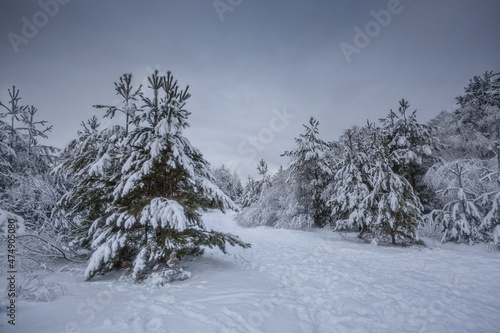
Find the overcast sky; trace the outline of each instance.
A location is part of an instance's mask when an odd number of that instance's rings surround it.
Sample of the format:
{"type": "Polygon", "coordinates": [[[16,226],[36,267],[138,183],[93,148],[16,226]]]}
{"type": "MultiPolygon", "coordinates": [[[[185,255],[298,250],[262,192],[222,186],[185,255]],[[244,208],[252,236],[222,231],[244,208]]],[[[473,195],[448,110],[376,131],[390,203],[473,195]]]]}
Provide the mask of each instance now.
{"type": "Polygon", "coordinates": [[[361,0],[282,0],[278,1],[250,0],[155,0],[141,1],[109,0],[105,1],[59,0],[3,0],[0,15],[0,100],[7,103],[7,89],[13,85],[20,88],[24,103],[36,106],[41,116],[54,126],[48,143],[62,148],[74,138],[81,122],[102,111],[91,108],[95,104],[111,104],[115,102],[114,82],[124,73],[133,73],[135,84],[146,83],[146,77],[156,69],[172,72],[182,86],[189,85],[192,96],[186,106],[192,113],[186,135],[213,165],[228,164],[244,178],[249,174],[255,175],[256,163],[263,157],[272,170],[289,162],[279,154],[294,148],[294,141],[311,115],[319,120],[321,137],[326,140],[336,140],[345,128],[382,117],[403,98],[408,100],[422,122],[426,122],[443,110],[453,110],[456,96],[462,93],[470,78],[487,70],[500,71],[500,0],[361,0]]]}

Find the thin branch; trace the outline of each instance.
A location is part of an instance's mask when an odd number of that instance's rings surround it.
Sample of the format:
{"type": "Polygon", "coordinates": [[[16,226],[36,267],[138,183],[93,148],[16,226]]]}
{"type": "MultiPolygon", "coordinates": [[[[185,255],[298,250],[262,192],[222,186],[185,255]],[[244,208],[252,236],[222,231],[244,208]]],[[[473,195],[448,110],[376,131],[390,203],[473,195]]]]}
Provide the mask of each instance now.
{"type": "Polygon", "coordinates": [[[62,250],[58,247],[52,244],[48,241],[44,239],[41,237],[34,235],[21,235],[17,238],[31,237],[38,239],[44,242],[55,249],[61,253],[64,259],[69,261],[73,262],[73,260],[68,258],[67,257],[64,251],[62,250]]]}

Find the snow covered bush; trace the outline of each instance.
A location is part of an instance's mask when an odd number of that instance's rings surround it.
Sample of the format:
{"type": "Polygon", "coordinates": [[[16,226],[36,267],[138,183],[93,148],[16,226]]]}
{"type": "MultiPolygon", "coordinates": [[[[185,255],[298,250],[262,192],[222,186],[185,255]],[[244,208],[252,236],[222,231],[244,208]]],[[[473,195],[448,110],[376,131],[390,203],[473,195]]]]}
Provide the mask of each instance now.
{"type": "Polygon", "coordinates": [[[478,195],[473,191],[464,187],[464,175],[468,172],[459,163],[455,163],[454,167],[447,170],[457,178],[457,186],[451,186],[441,192],[443,196],[447,196],[452,192],[455,198],[447,202],[442,209],[433,211],[425,217],[431,224],[436,226],[442,233],[442,242],[450,241],[463,242],[471,244],[484,240],[484,236],[480,231],[480,227],[483,216],[481,209],[478,205],[478,195]]]}
{"type": "Polygon", "coordinates": [[[486,72],[481,76],[474,76],[466,87],[464,94],[456,98],[458,107],[453,113],[443,112],[430,122],[441,128],[439,134],[444,146],[438,155],[444,161],[433,166],[426,173],[425,180],[428,185],[441,195],[441,209],[434,210],[425,219],[443,232],[442,241],[450,241],[465,242],[472,244],[479,242],[493,242],[495,227],[500,224],[500,215],[498,211],[500,184],[498,177],[498,171],[500,167],[500,150],[498,144],[500,136],[500,73],[486,72]]]}
{"type": "Polygon", "coordinates": [[[258,180],[254,180],[252,177],[248,177],[248,179],[247,183],[244,188],[241,200],[241,204],[242,208],[243,209],[250,206],[256,202],[259,198],[261,194],[262,190],[262,184],[263,182],[258,180]]]}
{"type": "Polygon", "coordinates": [[[490,160],[458,160],[448,163],[436,164],[426,173],[426,180],[432,188],[440,194],[443,208],[435,210],[425,218],[431,226],[443,233],[442,242],[451,241],[466,242],[470,244],[477,242],[491,242],[493,238],[493,232],[496,225],[500,224],[500,214],[498,209],[500,201],[500,183],[498,179],[498,171],[492,171],[498,167],[497,158],[490,160]]]}
{"type": "Polygon", "coordinates": [[[459,187],[459,181],[457,175],[449,170],[455,170],[457,162],[462,170],[461,178],[462,186],[477,195],[484,193],[489,193],[494,191],[498,188],[498,184],[494,181],[484,178],[485,171],[493,168],[493,161],[474,159],[459,159],[451,162],[437,163],[428,169],[424,179],[425,183],[433,190],[439,193],[439,201],[443,205],[456,197],[454,191],[443,193],[444,190],[451,187],[459,187]]]}
{"type": "Polygon", "coordinates": [[[239,203],[243,194],[244,190],[239,177],[235,170],[232,174],[229,169],[223,165],[221,167],[213,169],[212,172],[216,180],[215,183],[225,194],[235,202],[239,203]]]}
{"type": "Polygon", "coordinates": [[[48,282],[44,279],[43,275],[34,273],[28,273],[23,275],[21,279],[17,288],[17,294],[19,299],[24,299],[29,301],[38,302],[50,302],[56,299],[62,295],[66,292],[66,288],[63,284],[55,282],[48,282]]]}
{"type": "Polygon", "coordinates": [[[286,181],[290,172],[281,168],[272,178],[265,182],[264,189],[257,199],[249,206],[244,208],[239,215],[237,215],[236,220],[240,225],[248,227],[261,226],[267,226],[274,227],[281,223],[280,218],[288,216],[284,212],[289,208],[286,201],[286,195],[288,188],[286,181]]]}

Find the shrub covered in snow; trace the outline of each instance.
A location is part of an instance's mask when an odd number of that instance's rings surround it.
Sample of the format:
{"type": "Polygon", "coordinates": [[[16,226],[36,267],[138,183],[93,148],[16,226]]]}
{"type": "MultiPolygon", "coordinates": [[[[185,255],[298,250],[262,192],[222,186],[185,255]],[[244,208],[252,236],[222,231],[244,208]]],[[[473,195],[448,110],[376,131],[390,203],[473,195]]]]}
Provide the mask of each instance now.
{"type": "Polygon", "coordinates": [[[54,300],[61,296],[66,292],[66,288],[63,284],[55,282],[46,282],[42,274],[32,273],[28,273],[23,275],[17,288],[17,292],[18,298],[27,300],[35,302],[49,302],[54,300]]]}

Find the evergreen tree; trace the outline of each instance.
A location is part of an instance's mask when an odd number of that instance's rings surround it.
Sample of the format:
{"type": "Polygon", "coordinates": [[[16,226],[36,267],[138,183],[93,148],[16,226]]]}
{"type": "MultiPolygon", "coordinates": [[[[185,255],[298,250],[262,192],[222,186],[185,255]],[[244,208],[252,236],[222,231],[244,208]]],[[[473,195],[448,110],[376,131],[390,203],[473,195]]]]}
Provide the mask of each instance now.
{"type": "Polygon", "coordinates": [[[336,229],[351,228],[356,226],[361,230],[360,239],[368,228],[366,222],[369,216],[369,212],[364,204],[365,199],[370,192],[371,186],[368,173],[370,166],[369,158],[365,150],[362,135],[359,130],[346,130],[340,142],[343,152],[334,180],[329,186],[324,195],[328,197],[328,205],[330,205],[332,210],[332,217],[337,218],[336,229]]]}
{"type": "Polygon", "coordinates": [[[456,98],[460,108],[456,110],[455,114],[461,124],[460,131],[466,134],[474,132],[478,132],[486,138],[492,140],[500,140],[500,73],[495,73],[491,71],[487,71],[481,76],[475,76],[470,80],[469,84],[465,89],[465,94],[456,98]]]}
{"type": "Polygon", "coordinates": [[[248,207],[256,203],[259,199],[263,193],[270,182],[269,176],[266,176],[268,169],[267,164],[262,158],[257,165],[257,169],[258,173],[262,176],[262,180],[255,180],[249,176],[248,181],[244,189],[242,197],[242,208],[248,207]]]}
{"type": "Polygon", "coordinates": [[[440,150],[438,156],[445,161],[435,165],[428,170],[425,177],[426,182],[440,194],[441,208],[433,211],[426,219],[437,226],[443,233],[442,241],[455,241],[472,243],[480,241],[491,241],[494,237],[494,231],[498,221],[498,193],[500,186],[496,179],[498,164],[498,149],[496,141],[500,136],[500,74],[489,71],[480,76],[474,76],[465,88],[464,94],[456,98],[458,107],[454,113],[444,112],[430,122],[440,128],[439,137],[444,144],[445,148],[440,150]]]}
{"type": "Polygon", "coordinates": [[[410,113],[408,112],[410,106],[407,100],[402,99],[399,103],[398,112],[390,111],[386,118],[380,119],[384,133],[388,141],[389,154],[393,157],[392,166],[393,171],[407,179],[422,201],[430,209],[434,198],[431,191],[429,192],[423,180],[426,170],[437,161],[432,153],[438,149],[438,142],[435,129],[431,126],[419,123],[416,118],[416,110],[410,113]]]}
{"type": "Polygon", "coordinates": [[[243,195],[244,191],[244,189],[242,185],[241,180],[239,176],[236,172],[237,171],[233,171],[232,178],[232,186],[234,199],[232,200],[239,204],[241,203],[241,199],[243,195]]]}
{"type": "Polygon", "coordinates": [[[474,76],[464,90],[464,94],[456,98],[458,107],[454,112],[450,112],[444,111],[429,123],[440,128],[438,135],[445,148],[440,150],[439,157],[444,159],[448,162],[460,159],[488,159],[494,156],[494,141],[500,139],[500,73],[491,72],[486,72],[481,76],[474,76]]]}
{"type": "Polygon", "coordinates": [[[129,131],[129,125],[135,117],[136,113],[140,111],[136,104],[140,100],[141,96],[141,92],[142,84],[136,90],[132,85],[132,74],[128,73],[129,74],[124,74],[120,77],[119,82],[114,82],[115,86],[116,94],[122,98],[122,107],[114,106],[98,105],[94,105],[94,107],[99,109],[103,108],[107,109],[106,112],[105,117],[114,118],[116,111],[123,113],[125,116],[125,135],[127,135],[129,131]]]}
{"type": "Polygon", "coordinates": [[[21,115],[21,119],[22,123],[25,127],[18,128],[27,132],[26,137],[28,144],[28,155],[34,155],[36,159],[40,158],[40,154],[47,156],[51,156],[47,152],[54,149],[53,148],[39,145],[39,138],[48,139],[46,133],[51,131],[53,125],[46,127],[47,120],[38,121],[34,118],[38,110],[33,106],[29,106],[21,115]]]}
{"type": "Polygon", "coordinates": [[[15,218],[22,234],[18,238],[19,255],[23,260],[21,269],[28,267],[32,269],[45,264],[48,259],[61,258],[71,260],[76,254],[68,250],[66,240],[52,221],[51,214],[54,207],[63,190],[49,173],[56,160],[54,154],[58,151],[54,147],[43,145],[42,140],[47,138],[47,134],[53,126],[47,126],[47,121],[38,119],[37,108],[29,105],[21,106],[19,90],[13,87],[9,92],[9,102],[5,103],[0,102],[5,112],[0,114],[0,118],[7,118],[6,122],[0,120],[0,214],[3,218],[10,217],[15,218]]]}
{"type": "Polygon", "coordinates": [[[57,150],[55,147],[40,145],[39,138],[47,139],[46,133],[50,131],[52,127],[46,127],[46,121],[40,121],[36,119],[37,108],[30,106],[20,106],[19,88],[13,87],[9,91],[10,101],[6,104],[0,102],[0,104],[6,111],[0,114],[0,118],[8,118],[8,122],[0,121],[0,149],[2,153],[0,160],[0,208],[20,216],[25,220],[29,231],[48,226],[50,213],[55,198],[54,183],[49,174],[51,168],[54,162],[54,154],[57,150]]]}
{"type": "Polygon", "coordinates": [[[382,134],[377,140],[379,147],[375,152],[374,166],[373,164],[369,170],[369,174],[371,185],[371,192],[365,199],[365,206],[370,212],[369,218],[367,224],[372,232],[379,237],[390,237],[392,244],[396,244],[398,240],[406,242],[414,242],[419,240],[417,232],[418,227],[423,223],[421,212],[423,208],[418,197],[414,192],[412,187],[408,180],[394,172],[392,168],[392,162],[395,158],[391,155],[389,145],[389,139],[382,134]]]}
{"type": "Polygon", "coordinates": [[[323,191],[333,175],[333,168],[331,157],[332,143],[328,143],[320,139],[318,129],[319,122],[311,116],[309,121],[309,125],[303,125],[305,128],[305,133],[300,135],[300,137],[295,139],[296,147],[293,151],[285,151],[282,156],[291,157],[289,185],[293,188],[293,194],[290,200],[290,205],[297,208],[294,216],[290,216],[291,220],[296,219],[300,220],[305,226],[314,225],[318,227],[322,227],[329,222],[330,211],[322,196],[323,191]]]}
{"type": "Polygon", "coordinates": [[[88,230],[94,221],[105,218],[111,213],[106,211],[113,202],[113,191],[120,179],[121,165],[121,153],[124,149],[122,143],[125,137],[125,131],[124,127],[117,125],[102,129],[99,120],[95,116],[81,124],[82,128],[78,133],[78,138],[71,142],[61,155],[61,163],[52,171],[58,178],[69,185],[67,190],[59,201],[54,216],[56,223],[68,233],[76,247],[90,249],[91,237],[88,230]]]}
{"type": "Polygon", "coordinates": [[[262,159],[259,161],[259,165],[258,163],[257,168],[259,175],[261,175],[263,180],[265,179],[268,169],[267,163],[262,159]]]}
{"type": "Polygon", "coordinates": [[[394,244],[401,241],[408,242],[418,241],[417,229],[422,222],[421,213],[422,207],[419,199],[407,179],[396,173],[392,168],[399,152],[390,150],[390,139],[383,130],[368,123],[362,131],[346,131],[341,141],[344,151],[333,185],[333,191],[331,191],[329,203],[332,207],[333,214],[341,219],[337,224],[337,229],[358,227],[361,232],[358,237],[363,238],[366,233],[372,237],[390,240],[394,244]]]}
{"type": "MultiPolygon", "coordinates": [[[[80,162],[65,161],[61,168],[82,177],[78,180],[88,186],[83,190],[74,192],[73,199],[77,204],[69,204],[74,214],[82,215],[81,220],[89,223],[88,235],[93,253],[85,272],[85,279],[91,279],[94,275],[130,263],[133,268],[133,279],[140,280],[150,275],[158,275],[163,282],[178,278],[187,278],[186,273],[173,265],[174,257],[202,253],[202,246],[216,246],[225,252],[225,243],[249,248],[234,235],[205,230],[200,211],[215,206],[222,211],[235,208],[234,203],[214,184],[215,180],[209,169],[209,165],[202,155],[183,135],[183,130],[188,126],[187,119],[190,113],[184,107],[189,97],[188,88],[180,89],[170,72],[161,77],[157,71],[148,78],[152,98],[141,94],[142,100],[145,104],[143,112],[136,114],[133,120],[136,127],[128,132],[121,125],[100,131],[93,124],[76,143],[76,155],[80,157],[80,162]]],[[[65,209],[70,200],[61,203],[65,209]]]]}
{"type": "Polygon", "coordinates": [[[23,106],[20,105],[19,102],[21,98],[19,95],[19,89],[16,90],[16,86],[13,86],[12,89],[8,89],[10,99],[8,103],[9,107],[1,102],[0,101],[0,105],[7,111],[4,113],[0,114],[0,118],[8,117],[10,122],[10,142],[11,148],[14,148],[14,144],[17,140],[18,136],[16,135],[15,122],[20,120],[21,116],[26,110],[28,107],[27,105],[23,106]]]}

